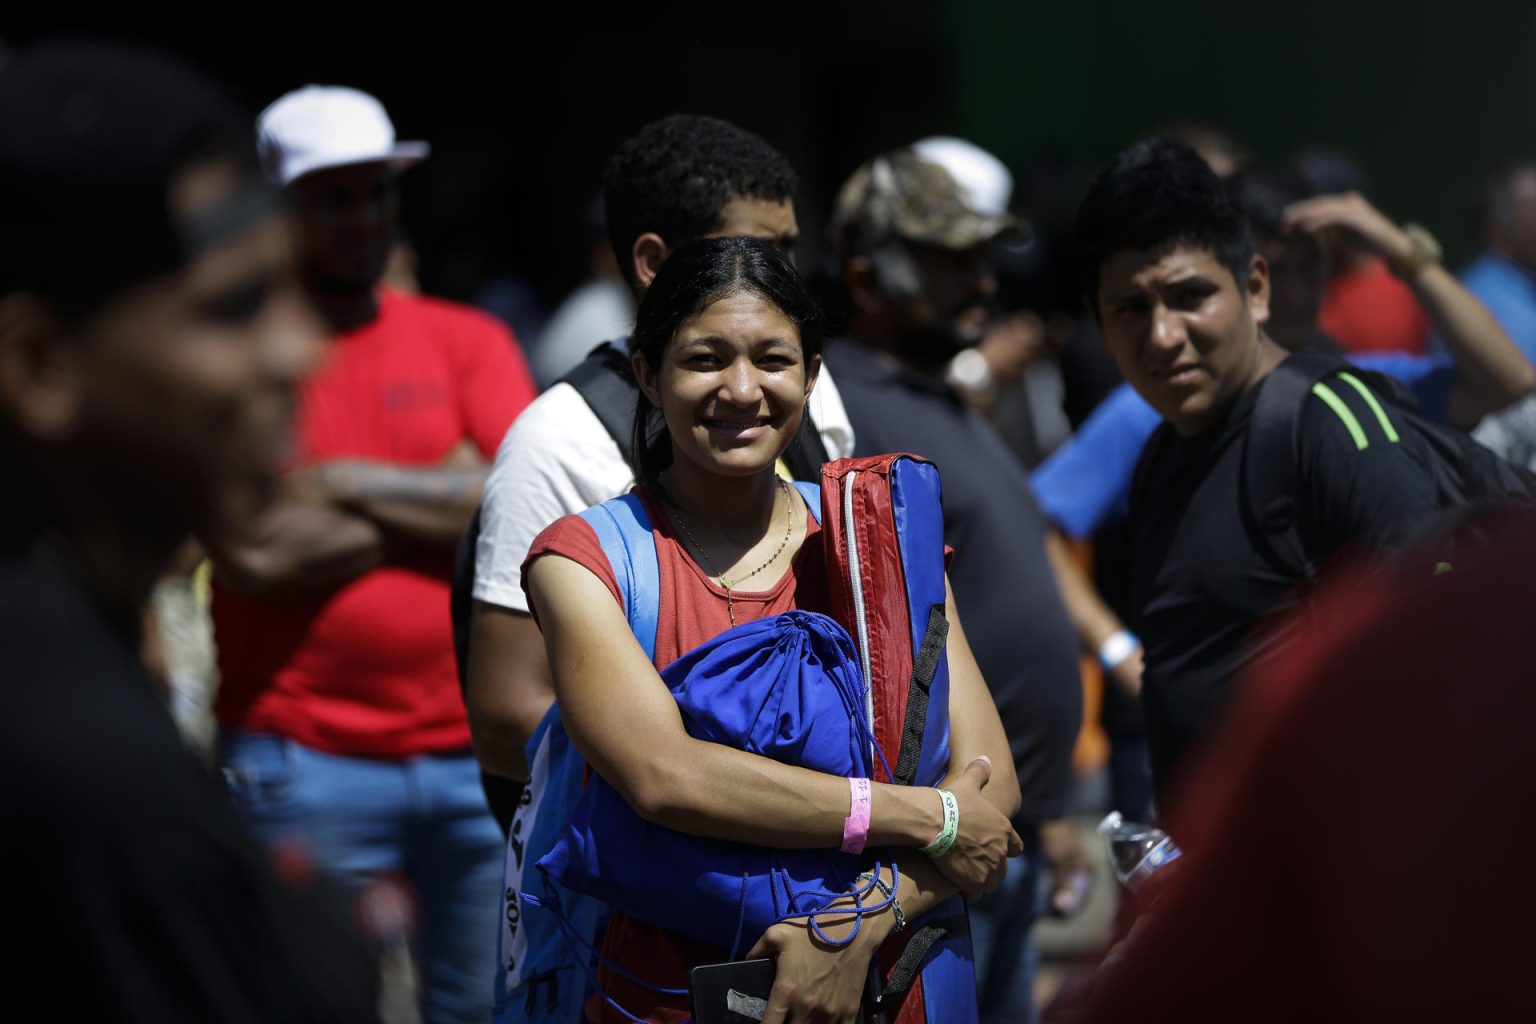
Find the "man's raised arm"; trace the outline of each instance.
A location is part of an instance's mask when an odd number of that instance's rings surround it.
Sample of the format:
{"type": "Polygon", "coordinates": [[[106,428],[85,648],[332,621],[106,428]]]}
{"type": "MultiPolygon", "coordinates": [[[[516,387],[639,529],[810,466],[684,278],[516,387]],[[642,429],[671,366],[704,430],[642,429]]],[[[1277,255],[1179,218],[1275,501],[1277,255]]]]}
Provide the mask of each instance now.
{"type": "Polygon", "coordinates": [[[1453,426],[1468,430],[1485,415],[1510,404],[1536,389],[1536,371],[1487,308],[1429,253],[1414,238],[1357,193],[1318,196],[1291,205],[1283,216],[1286,229],[1314,232],[1331,226],[1346,229],[1386,260],[1393,273],[1410,287],[1458,366],[1457,379],[1449,400],[1448,420],[1453,426]]]}

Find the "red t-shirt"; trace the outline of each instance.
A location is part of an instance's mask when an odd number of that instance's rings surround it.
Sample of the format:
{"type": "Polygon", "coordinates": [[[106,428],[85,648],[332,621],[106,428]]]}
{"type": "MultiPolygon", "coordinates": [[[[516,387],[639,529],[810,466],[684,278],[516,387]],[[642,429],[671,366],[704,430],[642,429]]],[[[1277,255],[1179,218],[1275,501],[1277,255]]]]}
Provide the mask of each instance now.
{"type": "MultiPolygon", "coordinates": [[[[660,602],[654,663],[658,670],[731,627],[725,592],[690,557],[662,509],[643,486],[637,489],[652,519],[658,558],[660,602]]],[[[727,960],[728,953],[613,911],[603,944],[603,956],[632,974],[663,988],[687,988],[690,967],[727,960]]],[[[800,609],[831,613],[819,523],[808,514],[806,538],[785,576],[767,591],[731,591],[737,624],[800,609]]],[[[522,569],[525,588],[529,563],[543,554],[560,554],[593,571],[609,588],[617,602],[623,603],[619,587],[594,531],[579,515],[559,518],[536,538],[522,569]]],[[[688,996],[664,996],[626,980],[606,967],[599,967],[599,983],[609,996],[638,1018],[658,1024],[680,1024],[692,1017],[688,996]]],[[[625,1024],[625,1018],[597,997],[588,1004],[587,1015],[599,1024],[625,1024]]]]}
{"type": "Polygon", "coordinates": [[[1410,288],[1391,273],[1384,262],[1376,260],[1361,269],[1338,275],[1329,282],[1319,316],[1319,326],[1325,334],[1351,353],[1394,351],[1423,353],[1429,328],[1427,317],[1410,288]]]}
{"type": "MultiPolygon", "coordinates": [[[[470,735],[455,668],[449,608],[450,555],[377,568],[330,593],[246,597],[216,584],[212,609],[221,677],[217,711],[221,726],[280,734],[320,750],[343,755],[394,758],[469,747],[470,735]]],[[[297,466],[339,458],[369,459],[416,467],[436,466],[462,440],[468,438],[489,460],[515,417],[537,393],[515,339],[501,323],[469,307],[384,290],[374,321],[330,339],[324,364],[299,387],[297,466]]]]}

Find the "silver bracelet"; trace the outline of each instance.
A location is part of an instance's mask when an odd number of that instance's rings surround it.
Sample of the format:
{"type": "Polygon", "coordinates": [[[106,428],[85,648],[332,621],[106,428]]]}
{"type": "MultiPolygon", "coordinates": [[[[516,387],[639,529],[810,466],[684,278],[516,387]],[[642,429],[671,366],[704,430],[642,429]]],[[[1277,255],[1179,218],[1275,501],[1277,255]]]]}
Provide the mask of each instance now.
{"type": "Polygon", "coordinates": [[[906,917],[891,888],[874,872],[866,872],[856,877],[856,882],[868,880],[880,891],[889,903],[895,922],[894,931],[898,932],[904,929],[907,923],[906,917]]]}

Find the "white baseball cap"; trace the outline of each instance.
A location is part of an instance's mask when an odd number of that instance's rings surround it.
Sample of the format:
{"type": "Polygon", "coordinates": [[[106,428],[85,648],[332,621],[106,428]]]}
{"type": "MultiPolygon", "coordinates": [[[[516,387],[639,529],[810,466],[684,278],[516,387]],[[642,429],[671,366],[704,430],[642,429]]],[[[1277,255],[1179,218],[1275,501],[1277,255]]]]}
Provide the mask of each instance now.
{"type": "Polygon", "coordinates": [[[944,167],[966,191],[974,208],[982,213],[995,216],[1006,213],[1012,196],[1013,178],[1006,166],[993,154],[967,140],[950,136],[932,136],[914,143],[911,148],[922,158],[944,167]]]}
{"type": "Polygon", "coordinates": [[[425,141],[397,141],[394,127],[382,104],[374,97],[356,89],[339,86],[310,85],[283,95],[266,108],[257,119],[257,147],[262,166],[269,180],[284,187],[303,175],[323,169],[364,163],[387,162],[401,170],[425,159],[431,148],[425,141]]]}

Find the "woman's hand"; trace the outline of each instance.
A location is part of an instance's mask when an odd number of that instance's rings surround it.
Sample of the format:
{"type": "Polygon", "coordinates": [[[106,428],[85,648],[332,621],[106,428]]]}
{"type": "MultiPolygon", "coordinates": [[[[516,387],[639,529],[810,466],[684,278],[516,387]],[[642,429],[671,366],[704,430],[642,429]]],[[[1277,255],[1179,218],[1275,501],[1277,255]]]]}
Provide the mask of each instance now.
{"type": "Polygon", "coordinates": [[[935,867],[972,902],[995,890],[1005,875],[1007,858],[1023,853],[1022,841],[1007,819],[981,792],[991,777],[991,761],[985,757],[978,757],[947,787],[954,796],[959,809],[959,833],[949,852],[935,860],[935,867]]]}
{"type": "MultiPolygon", "coordinates": [[[[746,958],[772,957],[776,962],[775,978],[762,1024],[855,1024],[859,1019],[871,961],[895,923],[890,910],[865,916],[853,941],[844,946],[831,947],[818,940],[804,921],[782,922],[770,927],[750,951],[746,958]]],[[[838,919],[825,912],[817,916],[824,933],[833,938],[844,938],[852,929],[853,917],[838,919]]],[[[831,903],[829,909],[852,904],[851,899],[831,903]]]]}

